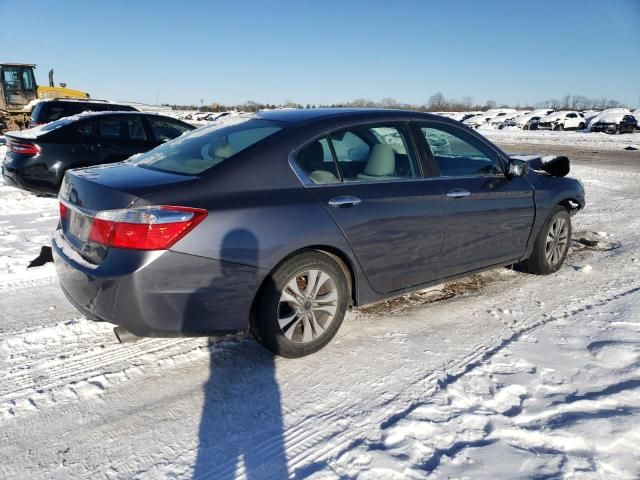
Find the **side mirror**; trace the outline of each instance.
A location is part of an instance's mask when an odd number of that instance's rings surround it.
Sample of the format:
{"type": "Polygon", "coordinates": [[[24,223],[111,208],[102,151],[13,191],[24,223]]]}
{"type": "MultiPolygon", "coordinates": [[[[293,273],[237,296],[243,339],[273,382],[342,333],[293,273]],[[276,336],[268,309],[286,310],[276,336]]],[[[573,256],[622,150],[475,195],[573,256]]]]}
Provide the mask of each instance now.
{"type": "Polygon", "coordinates": [[[509,175],[513,177],[524,176],[529,172],[530,166],[528,162],[523,160],[517,159],[510,159],[509,163],[509,167],[508,171],[509,175]]]}

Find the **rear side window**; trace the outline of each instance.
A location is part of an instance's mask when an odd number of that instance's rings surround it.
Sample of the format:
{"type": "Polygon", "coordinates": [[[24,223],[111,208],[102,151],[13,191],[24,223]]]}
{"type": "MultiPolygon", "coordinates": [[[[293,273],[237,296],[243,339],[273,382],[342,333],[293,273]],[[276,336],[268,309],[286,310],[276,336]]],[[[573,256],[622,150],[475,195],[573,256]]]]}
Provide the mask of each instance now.
{"type": "Polygon", "coordinates": [[[452,177],[461,176],[477,176],[498,175],[503,173],[496,156],[492,151],[465,132],[448,126],[434,126],[423,126],[421,130],[436,162],[440,176],[452,177]]]}
{"type": "Polygon", "coordinates": [[[334,132],[328,138],[315,141],[305,146],[296,156],[296,163],[307,175],[314,184],[331,184],[343,182],[374,182],[399,180],[419,177],[418,168],[404,127],[400,125],[368,126],[364,125],[334,132]],[[335,153],[335,161],[332,157],[329,141],[335,153]]]}
{"type": "Polygon", "coordinates": [[[160,142],[165,142],[178,137],[184,133],[193,130],[186,125],[161,118],[146,117],[150,125],[156,140],[160,142]]]}
{"type": "Polygon", "coordinates": [[[231,124],[223,124],[197,129],[188,134],[179,137],[133,159],[131,163],[149,168],[175,173],[197,175],[230,159],[244,150],[271,136],[282,129],[279,123],[265,120],[250,118],[231,124]]]}
{"type": "Polygon", "coordinates": [[[142,120],[138,115],[123,116],[109,115],[98,120],[98,133],[100,137],[107,138],[125,140],[146,140],[147,138],[142,120]]]}
{"type": "Polygon", "coordinates": [[[399,125],[379,126],[373,126],[360,126],[341,131],[335,132],[330,135],[330,141],[334,146],[345,142],[346,138],[358,137],[359,142],[350,141],[359,148],[339,149],[335,149],[336,158],[343,182],[356,182],[389,181],[419,177],[418,168],[404,127],[399,125]]]}
{"type": "Polygon", "coordinates": [[[43,102],[38,105],[39,107],[37,112],[34,112],[34,119],[38,124],[48,123],[67,117],[81,113],[81,109],[79,105],[67,103],[63,103],[43,102]]]}
{"type": "Polygon", "coordinates": [[[296,162],[299,166],[315,184],[332,184],[340,182],[338,171],[326,138],[324,138],[310,143],[300,150],[296,157],[296,162]]]}

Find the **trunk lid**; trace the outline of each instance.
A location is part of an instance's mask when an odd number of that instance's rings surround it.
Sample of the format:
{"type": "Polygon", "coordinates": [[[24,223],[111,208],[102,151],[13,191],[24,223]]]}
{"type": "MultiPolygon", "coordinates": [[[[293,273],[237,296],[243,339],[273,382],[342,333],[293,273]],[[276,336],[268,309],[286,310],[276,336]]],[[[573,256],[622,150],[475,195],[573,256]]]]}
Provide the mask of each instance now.
{"type": "Polygon", "coordinates": [[[101,211],[123,209],[129,207],[136,199],[145,194],[162,192],[174,188],[185,187],[195,181],[197,177],[167,173],[143,168],[124,163],[115,164],[72,170],[66,173],[59,193],[62,234],[69,244],[86,260],[95,264],[100,263],[106,254],[106,247],[89,241],[89,235],[96,214],[101,211]]]}

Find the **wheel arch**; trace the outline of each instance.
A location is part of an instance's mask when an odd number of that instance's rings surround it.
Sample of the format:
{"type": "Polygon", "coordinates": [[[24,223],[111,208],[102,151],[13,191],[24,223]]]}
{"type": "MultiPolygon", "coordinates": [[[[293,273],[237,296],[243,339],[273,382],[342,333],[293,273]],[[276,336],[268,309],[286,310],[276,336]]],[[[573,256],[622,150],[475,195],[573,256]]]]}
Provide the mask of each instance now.
{"type": "Polygon", "coordinates": [[[259,334],[256,323],[257,319],[257,310],[259,306],[260,299],[271,278],[273,272],[277,270],[283,263],[295,256],[305,252],[314,251],[322,253],[336,261],[345,274],[349,288],[349,306],[358,305],[357,296],[357,275],[352,261],[347,254],[338,248],[327,245],[310,245],[293,251],[277,262],[265,277],[257,291],[252,302],[250,313],[249,324],[251,332],[255,335],[259,334]]]}
{"type": "Polygon", "coordinates": [[[557,205],[564,207],[570,214],[574,213],[582,208],[580,203],[577,199],[569,197],[564,199],[563,199],[558,202],[557,205]]]}

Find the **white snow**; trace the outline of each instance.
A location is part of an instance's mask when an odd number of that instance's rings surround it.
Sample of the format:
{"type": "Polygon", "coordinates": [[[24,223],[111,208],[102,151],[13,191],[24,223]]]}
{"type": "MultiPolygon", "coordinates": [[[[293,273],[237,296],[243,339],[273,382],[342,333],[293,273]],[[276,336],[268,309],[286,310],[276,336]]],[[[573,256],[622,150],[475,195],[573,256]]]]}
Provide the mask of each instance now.
{"type": "MultiPolygon", "coordinates": [[[[57,201],[33,197],[5,185],[0,187],[0,265],[0,478],[287,478],[337,479],[498,478],[601,478],[632,479],[640,477],[640,252],[639,173],[573,165],[571,174],[581,179],[587,191],[587,208],[572,219],[575,239],[586,237],[599,242],[594,248],[574,242],[565,266],[552,276],[533,276],[502,268],[349,313],[338,335],[325,350],[299,360],[276,359],[249,338],[205,339],[145,339],[129,345],[117,345],[108,324],[90,322],[77,313],[60,293],[49,265],[26,271],[26,263],[47,243],[57,220],[57,201]]],[[[568,132],[535,132],[567,139],[568,132]]],[[[513,135],[514,141],[544,137],[513,135]]],[[[582,137],[602,139],[593,132],[582,137]]]]}
{"type": "Polygon", "coordinates": [[[609,120],[609,118],[617,118],[621,119],[624,114],[630,114],[630,110],[627,108],[610,108],[604,110],[600,112],[589,120],[588,126],[592,125],[599,121],[605,121],[607,122],[616,120],[609,120]]]}
{"type": "Polygon", "coordinates": [[[630,147],[640,150],[640,131],[631,134],[615,135],[606,134],[601,132],[573,131],[567,131],[523,130],[508,127],[501,130],[487,129],[479,129],[480,133],[495,142],[514,144],[522,143],[543,145],[564,146],[575,148],[605,150],[621,150],[630,147]]]}

